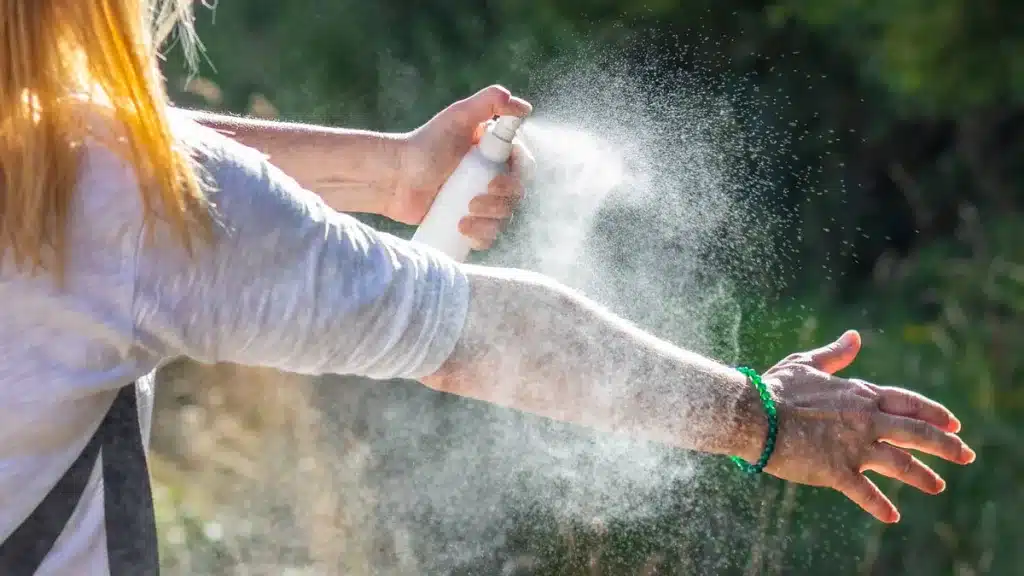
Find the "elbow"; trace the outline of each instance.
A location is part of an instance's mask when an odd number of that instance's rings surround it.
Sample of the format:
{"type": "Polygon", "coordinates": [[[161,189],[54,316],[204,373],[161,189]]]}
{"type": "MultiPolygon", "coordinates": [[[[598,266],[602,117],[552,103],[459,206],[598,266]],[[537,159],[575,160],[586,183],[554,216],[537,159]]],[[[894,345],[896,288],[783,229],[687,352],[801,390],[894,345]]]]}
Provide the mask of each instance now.
{"type": "Polygon", "coordinates": [[[469,304],[462,331],[452,352],[435,372],[417,380],[432,390],[483,399],[490,395],[480,388],[490,385],[494,379],[506,379],[509,374],[518,373],[536,362],[539,350],[546,349],[543,343],[563,331],[558,325],[579,318],[584,301],[578,294],[543,275],[519,270],[473,267],[467,267],[470,289],[469,304]]]}
{"type": "Polygon", "coordinates": [[[430,375],[419,378],[418,380],[421,384],[434,391],[450,393],[449,384],[450,378],[444,372],[444,367],[441,369],[430,375]]]}
{"type": "Polygon", "coordinates": [[[474,386],[479,384],[482,380],[478,371],[472,369],[471,365],[461,362],[453,357],[448,360],[437,370],[416,380],[432,391],[461,396],[477,397],[479,393],[474,391],[474,386]]]}

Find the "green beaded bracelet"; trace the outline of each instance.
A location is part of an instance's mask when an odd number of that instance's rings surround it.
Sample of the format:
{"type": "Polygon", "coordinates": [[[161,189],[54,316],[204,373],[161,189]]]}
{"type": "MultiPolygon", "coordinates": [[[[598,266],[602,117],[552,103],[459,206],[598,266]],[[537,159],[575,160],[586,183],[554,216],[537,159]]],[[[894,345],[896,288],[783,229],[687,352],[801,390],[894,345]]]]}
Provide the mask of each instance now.
{"type": "Polygon", "coordinates": [[[778,428],[777,423],[777,413],[775,403],[758,373],[750,368],[738,366],[737,370],[747,376],[749,380],[757,391],[768,418],[768,432],[764,448],[761,457],[755,464],[751,464],[739,457],[733,455],[731,458],[741,470],[749,474],[757,474],[763,471],[774,450],[778,428]]]}

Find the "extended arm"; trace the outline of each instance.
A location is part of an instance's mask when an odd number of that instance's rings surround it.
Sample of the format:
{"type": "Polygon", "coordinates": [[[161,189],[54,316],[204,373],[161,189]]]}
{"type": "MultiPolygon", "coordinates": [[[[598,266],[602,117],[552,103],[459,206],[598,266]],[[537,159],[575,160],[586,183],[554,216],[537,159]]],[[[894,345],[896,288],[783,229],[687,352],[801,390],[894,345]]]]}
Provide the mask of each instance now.
{"type": "MultiPolygon", "coordinates": [[[[737,455],[751,462],[757,461],[766,442],[767,417],[758,397],[740,373],[644,333],[577,294],[541,276],[515,271],[468,267],[470,298],[465,325],[453,352],[437,371],[421,380],[429,387],[565,421],[711,453],[737,455]]],[[[851,363],[859,351],[860,338],[850,331],[828,346],[788,357],[762,375],[778,408],[778,444],[765,470],[786,480],[836,489],[883,522],[898,521],[898,510],[863,472],[873,470],[934,494],[944,490],[944,480],[907,450],[919,450],[963,465],[974,461],[974,452],[956,435],[961,423],[943,406],[911,391],[832,376],[851,363]]]]}
{"type": "Polygon", "coordinates": [[[471,290],[470,305],[460,341],[441,371],[422,380],[429,387],[510,407],[564,421],[711,453],[737,455],[756,462],[764,441],[767,421],[756,394],[741,373],[649,335],[580,295],[542,276],[515,270],[467,267],[471,290]]]}

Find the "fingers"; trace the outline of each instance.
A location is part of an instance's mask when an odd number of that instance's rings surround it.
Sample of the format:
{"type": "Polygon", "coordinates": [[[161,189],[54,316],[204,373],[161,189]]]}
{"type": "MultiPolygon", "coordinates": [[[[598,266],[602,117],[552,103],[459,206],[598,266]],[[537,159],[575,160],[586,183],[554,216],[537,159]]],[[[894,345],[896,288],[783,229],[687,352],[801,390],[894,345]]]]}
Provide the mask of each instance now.
{"type": "Polygon", "coordinates": [[[510,195],[500,195],[502,192],[490,192],[490,193],[478,196],[471,200],[469,207],[470,216],[479,218],[504,220],[511,217],[514,209],[518,202],[519,197],[510,195]]]}
{"type": "Polygon", "coordinates": [[[947,432],[956,433],[960,431],[961,424],[951,411],[938,403],[912,391],[896,388],[876,386],[871,386],[879,395],[879,409],[889,414],[922,420],[947,432]]]}
{"type": "Polygon", "coordinates": [[[532,110],[532,106],[526,101],[513,95],[504,87],[497,85],[493,85],[479,91],[471,96],[456,103],[466,122],[474,124],[487,121],[497,115],[511,115],[523,117],[528,115],[532,110]]]}
{"type": "Polygon", "coordinates": [[[515,209],[520,202],[524,194],[522,186],[517,178],[508,174],[500,174],[491,181],[486,194],[479,195],[471,200],[469,206],[469,216],[476,218],[504,220],[511,218],[515,209]]]}
{"type": "Polygon", "coordinates": [[[937,494],[945,490],[945,482],[936,472],[906,451],[885,443],[875,443],[870,451],[861,471],[871,470],[912,486],[928,494],[937,494]]]}
{"type": "Polygon", "coordinates": [[[878,414],[876,423],[879,439],[899,447],[927,453],[960,464],[968,464],[974,461],[975,453],[957,435],[941,430],[922,420],[888,414],[878,414]]]}
{"type": "Polygon", "coordinates": [[[481,197],[496,196],[512,199],[516,201],[521,200],[524,195],[524,190],[521,178],[517,174],[503,173],[495,176],[489,184],[487,193],[481,197]]]}
{"type": "Polygon", "coordinates": [[[517,180],[507,175],[500,175],[492,181],[487,194],[481,195],[472,199],[469,206],[470,215],[460,221],[459,227],[460,233],[470,238],[473,250],[484,250],[490,248],[507,221],[512,217],[514,209],[518,205],[522,192],[517,180]]]}
{"type": "Polygon", "coordinates": [[[846,483],[837,489],[856,504],[882,522],[889,523],[899,522],[900,515],[896,507],[873,482],[862,474],[855,474],[846,483]]]}
{"type": "Polygon", "coordinates": [[[498,174],[489,185],[487,193],[473,198],[469,205],[469,215],[460,222],[459,227],[460,233],[470,238],[473,250],[484,250],[491,247],[508,220],[512,217],[515,209],[524,195],[523,187],[520,178],[513,174],[498,174]]]}
{"type": "Polygon", "coordinates": [[[858,332],[851,330],[843,334],[839,339],[824,347],[808,352],[804,355],[806,359],[802,362],[829,374],[833,374],[849,366],[855,359],[861,348],[861,339],[858,332]]]}
{"type": "Polygon", "coordinates": [[[470,216],[462,219],[459,223],[459,232],[463,235],[470,239],[473,250],[485,250],[491,247],[499,234],[504,224],[503,220],[488,218],[482,218],[470,216]]]}

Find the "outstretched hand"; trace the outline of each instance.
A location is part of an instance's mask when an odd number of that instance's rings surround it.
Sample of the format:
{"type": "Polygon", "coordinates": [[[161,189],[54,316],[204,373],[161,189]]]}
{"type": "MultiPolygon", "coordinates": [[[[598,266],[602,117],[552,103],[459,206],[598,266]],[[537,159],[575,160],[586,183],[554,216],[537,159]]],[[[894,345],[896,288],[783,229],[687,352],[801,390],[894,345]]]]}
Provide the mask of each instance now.
{"type": "Polygon", "coordinates": [[[861,340],[858,332],[850,331],[828,346],[808,352],[791,355],[763,374],[762,378],[777,400],[779,423],[777,447],[765,471],[788,481],[836,489],[882,522],[897,522],[900,516],[897,508],[863,472],[870,470],[906,483],[931,495],[944,491],[945,482],[936,472],[911,454],[911,450],[927,453],[960,464],[970,464],[976,455],[957,435],[961,424],[950,411],[936,402],[908,390],[880,386],[860,380],[835,377],[835,373],[851,364],[860,350],[861,340]]]}
{"type": "MultiPolygon", "coordinates": [[[[490,86],[467,98],[451,104],[422,126],[405,137],[399,163],[400,167],[394,195],[385,210],[385,216],[407,224],[418,224],[422,221],[442,186],[465,155],[481,136],[486,122],[498,115],[527,116],[533,107],[501,86],[490,86]]],[[[472,241],[473,249],[480,250],[490,247],[523,196],[523,181],[533,166],[533,157],[518,138],[513,143],[509,171],[494,178],[486,192],[473,200],[469,207],[470,215],[460,222],[459,231],[472,241]]]]}

